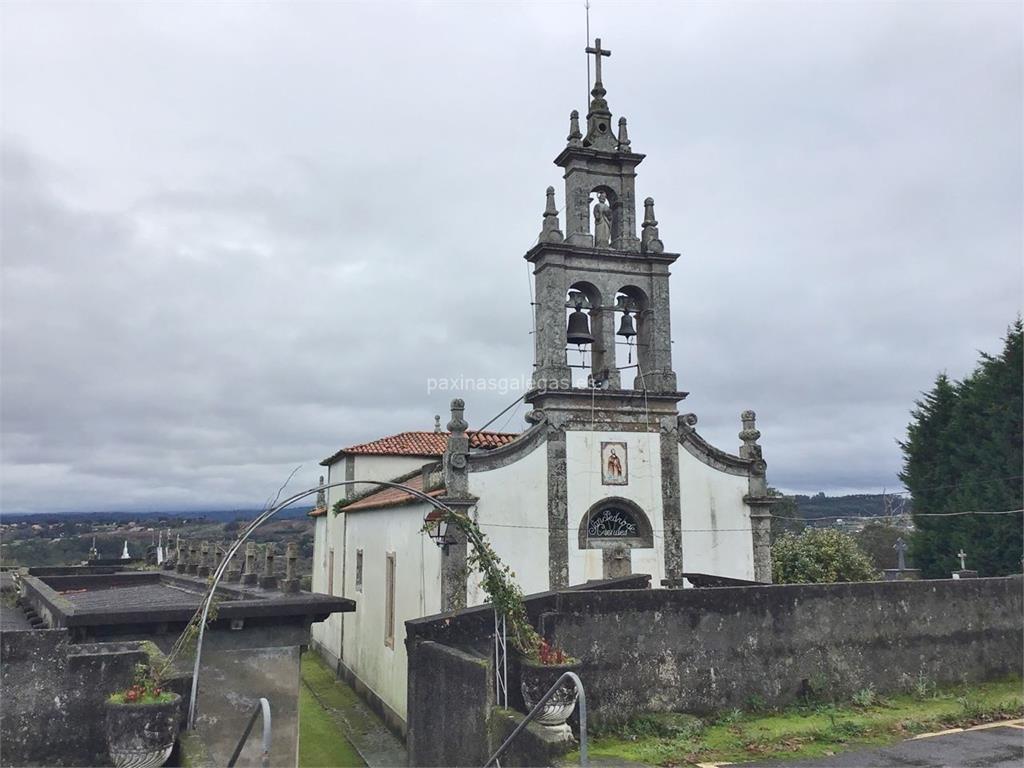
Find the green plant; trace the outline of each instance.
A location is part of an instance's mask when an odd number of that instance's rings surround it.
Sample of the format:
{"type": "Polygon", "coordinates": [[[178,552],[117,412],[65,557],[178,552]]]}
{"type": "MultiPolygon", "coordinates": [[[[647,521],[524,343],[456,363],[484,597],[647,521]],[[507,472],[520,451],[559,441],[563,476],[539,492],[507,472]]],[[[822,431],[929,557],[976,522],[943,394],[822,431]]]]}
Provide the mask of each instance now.
{"type": "Polygon", "coordinates": [[[749,711],[757,713],[766,711],[768,708],[765,700],[761,695],[753,694],[747,698],[746,707],[749,711]]]}
{"type": "Polygon", "coordinates": [[[548,647],[529,621],[526,611],[523,592],[515,580],[515,574],[510,567],[502,562],[477,524],[466,514],[447,508],[423,524],[422,532],[430,533],[444,520],[450,526],[454,526],[464,534],[469,545],[466,563],[468,570],[477,572],[481,578],[480,585],[497,613],[505,616],[513,646],[530,659],[540,664],[569,663],[576,661],[562,651],[548,647]],[[541,657],[542,642],[547,649],[544,658],[541,657]]]}
{"type": "Polygon", "coordinates": [[[875,704],[877,700],[877,695],[873,687],[869,685],[869,686],[855,693],[852,698],[854,704],[860,707],[869,707],[875,704]]]}
{"type": "Polygon", "coordinates": [[[851,536],[832,529],[820,528],[809,528],[798,534],[787,533],[777,539],[771,547],[773,581],[777,583],[826,583],[876,580],[878,574],[868,556],[862,551],[851,536]]]}
{"type": "Polygon", "coordinates": [[[175,694],[163,689],[162,683],[154,674],[155,668],[145,663],[140,663],[135,665],[133,681],[129,687],[111,694],[108,700],[112,703],[123,704],[142,704],[163,703],[172,701],[175,694]]]}
{"type": "Polygon", "coordinates": [[[917,700],[922,700],[935,697],[936,685],[934,681],[925,676],[923,672],[919,672],[916,678],[908,678],[909,682],[906,687],[909,693],[917,700]]]}

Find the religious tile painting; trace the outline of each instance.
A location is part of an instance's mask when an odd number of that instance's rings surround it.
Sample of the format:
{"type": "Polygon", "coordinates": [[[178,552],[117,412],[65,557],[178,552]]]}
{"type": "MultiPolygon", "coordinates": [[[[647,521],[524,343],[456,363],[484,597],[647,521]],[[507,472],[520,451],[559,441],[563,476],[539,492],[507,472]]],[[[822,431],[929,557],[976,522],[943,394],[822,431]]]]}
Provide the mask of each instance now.
{"type": "Polygon", "coordinates": [[[602,485],[628,485],[628,470],[627,447],[626,442],[601,442],[601,451],[602,485]]]}

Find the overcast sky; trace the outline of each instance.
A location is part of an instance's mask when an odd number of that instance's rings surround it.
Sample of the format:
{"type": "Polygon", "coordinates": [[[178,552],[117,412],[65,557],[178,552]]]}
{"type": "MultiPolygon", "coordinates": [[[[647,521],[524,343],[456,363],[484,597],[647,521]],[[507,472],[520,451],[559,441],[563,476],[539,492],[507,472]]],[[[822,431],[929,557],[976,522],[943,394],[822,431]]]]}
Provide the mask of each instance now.
{"type": "MultiPolygon", "coordinates": [[[[583,3],[3,3],[2,70],[2,510],[246,507],[263,503],[295,465],[304,465],[291,487],[314,485],[320,459],[345,445],[446,420],[451,392],[426,391],[429,377],[523,377],[533,362],[528,271],[521,255],[537,240],[547,185],[563,186],[552,160],[565,145],[569,110],[587,108],[583,3]]],[[[639,169],[637,197],[655,196],[665,248],[683,253],[671,276],[675,369],[704,437],[735,452],[741,409],[756,409],[771,484],[794,492],[876,491],[898,487],[899,449],[913,402],[943,369],[957,379],[972,370],[980,350],[996,352],[1020,305],[1022,282],[1022,21],[1020,3],[594,3],[590,28],[613,53],[603,67],[611,111],[628,117],[633,149],[648,155],[639,169]]],[[[520,392],[464,392],[470,425],[480,427],[520,392]]],[[[522,407],[492,428],[523,429],[522,407]]]]}

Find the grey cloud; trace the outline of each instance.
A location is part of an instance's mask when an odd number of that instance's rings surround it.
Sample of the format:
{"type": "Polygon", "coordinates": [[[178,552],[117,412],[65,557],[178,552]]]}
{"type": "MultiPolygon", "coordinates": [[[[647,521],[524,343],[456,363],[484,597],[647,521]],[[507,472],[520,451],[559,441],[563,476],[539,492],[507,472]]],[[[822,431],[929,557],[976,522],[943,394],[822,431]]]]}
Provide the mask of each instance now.
{"type": "MultiPolygon", "coordinates": [[[[343,445],[406,429],[428,429],[454,393],[426,390],[428,377],[508,378],[529,375],[532,356],[528,271],[520,256],[536,239],[546,185],[561,186],[552,159],[564,143],[569,109],[585,109],[580,12],[563,5],[468,5],[62,6],[24,4],[5,7],[2,251],[2,486],[4,510],[261,504],[296,463],[304,464],[298,485],[316,480],[316,461],[343,445]]],[[[1021,303],[1021,10],[1014,5],[854,4],[645,5],[642,17],[623,4],[594,8],[593,25],[614,52],[605,78],[612,110],[629,118],[633,147],[649,156],[639,169],[638,194],[655,196],[665,245],[682,252],[672,282],[675,367],[705,437],[734,450],[740,409],[757,409],[772,484],[797,491],[895,488],[898,447],[913,401],[941,369],[964,376],[980,349],[993,350],[1021,303]]],[[[481,425],[519,394],[464,392],[471,424],[481,425]]],[[[493,425],[521,428],[523,407],[493,425]]]]}

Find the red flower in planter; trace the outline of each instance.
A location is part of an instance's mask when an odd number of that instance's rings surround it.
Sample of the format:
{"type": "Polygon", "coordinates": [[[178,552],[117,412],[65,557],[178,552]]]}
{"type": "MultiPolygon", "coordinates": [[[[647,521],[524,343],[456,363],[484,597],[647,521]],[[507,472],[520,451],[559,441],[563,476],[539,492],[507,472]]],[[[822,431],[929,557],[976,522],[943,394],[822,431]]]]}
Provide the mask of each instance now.
{"type": "Polygon", "coordinates": [[[541,639],[538,649],[538,660],[541,665],[548,666],[562,665],[567,663],[569,659],[562,649],[552,647],[546,640],[541,639]]]}

